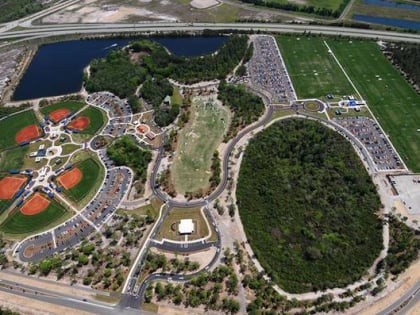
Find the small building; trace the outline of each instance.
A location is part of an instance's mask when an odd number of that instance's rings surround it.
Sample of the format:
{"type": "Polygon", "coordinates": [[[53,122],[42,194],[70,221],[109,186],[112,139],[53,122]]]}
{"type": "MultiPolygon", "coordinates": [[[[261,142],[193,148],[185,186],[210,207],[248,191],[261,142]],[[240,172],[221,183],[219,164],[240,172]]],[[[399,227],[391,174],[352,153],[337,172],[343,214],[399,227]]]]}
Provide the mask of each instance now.
{"type": "Polygon", "coordinates": [[[152,141],[156,138],[155,135],[149,132],[149,133],[146,134],[146,137],[151,141],[152,141]]]}
{"type": "Polygon", "coordinates": [[[183,235],[188,234],[192,234],[194,231],[194,224],[192,219],[181,219],[179,224],[178,229],[179,234],[183,235]]]}
{"type": "Polygon", "coordinates": [[[168,95],[166,95],[163,101],[163,104],[168,106],[171,105],[171,97],[168,95]]]}

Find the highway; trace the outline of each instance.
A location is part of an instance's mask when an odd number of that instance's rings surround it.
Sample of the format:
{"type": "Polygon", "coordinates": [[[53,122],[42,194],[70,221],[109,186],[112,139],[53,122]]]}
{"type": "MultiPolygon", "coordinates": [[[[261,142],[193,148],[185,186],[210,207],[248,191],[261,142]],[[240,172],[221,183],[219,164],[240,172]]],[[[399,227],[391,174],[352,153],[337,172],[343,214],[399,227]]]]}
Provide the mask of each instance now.
{"type": "Polygon", "coordinates": [[[182,31],[201,31],[205,29],[216,30],[229,30],[253,32],[256,31],[280,33],[298,33],[309,32],[313,34],[336,35],[394,41],[403,41],[420,43],[420,34],[404,33],[365,29],[357,29],[342,27],[338,27],[319,25],[295,24],[255,23],[188,23],[166,22],[153,22],[130,24],[120,24],[116,23],[108,24],[87,24],[37,25],[35,26],[27,22],[22,23],[25,28],[21,30],[4,31],[8,28],[0,29],[0,40],[27,38],[35,38],[55,36],[76,35],[86,35],[103,34],[152,32],[163,31],[169,32],[182,31]]]}

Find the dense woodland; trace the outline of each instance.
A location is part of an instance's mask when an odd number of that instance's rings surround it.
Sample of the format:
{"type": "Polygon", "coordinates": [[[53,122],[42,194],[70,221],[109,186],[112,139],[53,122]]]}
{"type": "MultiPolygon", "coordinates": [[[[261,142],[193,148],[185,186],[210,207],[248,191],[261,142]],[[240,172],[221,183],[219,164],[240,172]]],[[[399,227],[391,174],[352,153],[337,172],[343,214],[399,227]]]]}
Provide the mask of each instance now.
{"type": "Polygon", "coordinates": [[[9,22],[9,21],[16,20],[23,17],[42,10],[47,7],[47,4],[41,4],[46,1],[38,0],[2,0],[0,3],[0,23],[9,22]]]}
{"type": "Polygon", "coordinates": [[[388,254],[385,260],[386,264],[386,270],[392,275],[396,276],[408,268],[410,264],[418,258],[420,247],[420,231],[415,231],[411,229],[397,219],[391,216],[389,219],[390,238],[388,254]]]}
{"type": "Polygon", "coordinates": [[[228,106],[234,114],[228,134],[227,138],[229,138],[236,135],[237,131],[249,124],[255,121],[260,117],[264,110],[264,104],[261,98],[247,91],[244,86],[228,85],[223,79],[219,85],[219,91],[218,98],[222,101],[224,105],[228,106]]]}
{"type": "Polygon", "coordinates": [[[300,119],[289,119],[275,124],[259,134],[252,140],[247,148],[241,167],[237,190],[238,206],[248,239],[257,257],[269,275],[285,290],[292,293],[321,290],[332,287],[342,287],[359,279],[373,262],[382,248],[382,225],[376,214],[381,206],[375,187],[350,143],[340,135],[316,122],[300,119]]]}
{"type": "Polygon", "coordinates": [[[252,47],[248,47],[248,37],[244,35],[233,35],[225,43],[216,54],[189,58],[172,55],[159,43],[148,40],[140,40],[133,43],[126,49],[112,52],[104,58],[95,60],[90,65],[91,76],[85,79],[85,88],[90,92],[107,90],[123,98],[128,97],[129,103],[135,112],[139,110],[139,103],[135,94],[136,88],[142,84],[140,95],[155,108],[155,120],[158,125],[165,126],[171,123],[178,116],[180,104],[172,104],[171,108],[163,109],[159,106],[166,95],[172,96],[174,88],[169,84],[168,77],[180,82],[189,84],[199,82],[204,80],[223,79],[239,64],[242,58],[249,59],[252,54],[252,47]]]}
{"type": "Polygon", "coordinates": [[[386,50],[390,55],[391,61],[401,69],[407,75],[409,79],[413,81],[414,85],[420,86],[420,44],[404,43],[393,43],[387,45],[386,50]]]}
{"type": "Polygon", "coordinates": [[[255,4],[254,5],[267,7],[289,11],[299,12],[309,14],[315,14],[320,16],[338,18],[346,6],[350,0],[343,0],[339,8],[336,10],[329,9],[321,6],[317,7],[310,5],[303,5],[289,1],[285,2],[276,0],[241,0],[242,2],[255,4]]]}
{"type": "Polygon", "coordinates": [[[112,159],[116,164],[118,166],[124,165],[130,167],[134,171],[136,179],[140,179],[142,182],[146,182],[147,170],[148,164],[151,162],[152,156],[151,152],[143,149],[139,147],[133,139],[129,136],[122,136],[111,144],[107,149],[107,153],[110,159],[112,159]]]}

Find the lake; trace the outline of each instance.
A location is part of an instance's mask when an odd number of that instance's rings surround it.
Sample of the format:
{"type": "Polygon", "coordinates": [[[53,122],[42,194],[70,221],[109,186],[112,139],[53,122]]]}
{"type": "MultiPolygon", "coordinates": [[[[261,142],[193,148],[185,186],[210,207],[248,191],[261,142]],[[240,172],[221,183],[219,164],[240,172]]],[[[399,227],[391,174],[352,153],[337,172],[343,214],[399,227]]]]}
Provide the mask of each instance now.
{"type": "Polygon", "coordinates": [[[405,20],[389,18],[382,17],[370,16],[358,14],[354,14],[352,17],[353,20],[371,23],[381,24],[384,25],[396,27],[408,29],[420,30],[420,21],[405,20]]]}
{"type": "Polygon", "coordinates": [[[415,10],[420,10],[420,5],[405,3],[398,2],[387,0],[362,0],[362,4],[372,5],[386,7],[396,8],[400,9],[415,10]]]}
{"type": "MultiPolygon", "coordinates": [[[[16,89],[13,99],[17,101],[44,97],[61,95],[78,92],[81,89],[83,81],[83,70],[93,59],[104,57],[112,49],[123,47],[136,38],[128,38],[124,39],[107,39],[79,40],[62,42],[41,46],[32,61],[16,89]]],[[[174,54],[190,57],[213,53],[227,40],[227,37],[218,36],[214,37],[206,37],[199,36],[195,37],[160,37],[152,38],[163,45],[174,54]]]]}

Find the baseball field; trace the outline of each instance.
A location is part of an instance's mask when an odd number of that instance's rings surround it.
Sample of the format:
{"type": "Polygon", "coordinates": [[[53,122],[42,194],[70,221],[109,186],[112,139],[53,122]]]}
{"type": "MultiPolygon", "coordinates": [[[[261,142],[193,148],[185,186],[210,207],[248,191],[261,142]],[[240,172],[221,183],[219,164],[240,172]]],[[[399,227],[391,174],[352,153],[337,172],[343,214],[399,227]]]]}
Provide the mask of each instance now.
{"type": "Polygon", "coordinates": [[[102,179],[100,175],[101,171],[101,167],[97,161],[96,162],[93,158],[89,158],[77,163],[72,169],[64,173],[56,179],[57,181],[64,189],[65,194],[69,196],[73,201],[78,202],[82,200],[87,194],[89,194],[96,185],[96,182],[100,182],[102,179]]]}
{"type": "Polygon", "coordinates": [[[92,106],[90,106],[84,110],[73,120],[66,127],[70,129],[74,129],[83,134],[87,134],[92,135],[96,134],[104,125],[106,120],[105,115],[101,110],[96,108],[92,106]]]}
{"type": "Polygon", "coordinates": [[[418,132],[420,117],[420,97],[399,72],[387,59],[380,50],[379,45],[372,41],[350,40],[339,40],[341,41],[328,40],[328,44],[363,97],[367,100],[368,105],[389,137],[409,169],[414,172],[420,172],[420,132],[418,132]]]}
{"type": "Polygon", "coordinates": [[[1,120],[0,121],[0,151],[18,144],[19,142],[29,140],[34,136],[41,133],[38,126],[38,121],[33,110],[28,110],[1,120]],[[35,131],[38,129],[38,132],[35,131]]]}
{"type": "Polygon", "coordinates": [[[329,52],[324,42],[324,38],[319,37],[305,36],[298,37],[294,36],[277,36],[277,42],[292,82],[297,94],[298,98],[321,98],[331,93],[338,96],[354,94],[354,90],[349,82],[329,52]]]}
{"type": "MultiPolygon", "coordinates": [[[[47,196],[41,196],[49,202],[48,206],[43,210],[35,214],[28,215],[23,213],[22,209],[25,209],[25,203],[21,209],[16,209],[12,211],[4,222],[0,226],[1,231],[7,234],[24,234],[44,229],[47,226],[62,217],[67,211],[59,204],[55,201],[46,197],[47,196]]],[[[33,201],[37,203],[37,200],[33,201]]]]}
{"type": "Polygon", "coordinates": [[[45,106],[40,109],[40,111],[43,115],[47,116],[54,122],[58,122],[72,113],[75,113],[84,107],[85,105],[84,103],[75,101],[61,101],[63,102],[53,103],[55,104],[45,106]]]}

